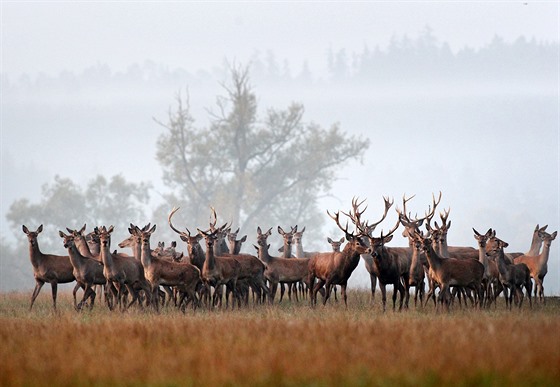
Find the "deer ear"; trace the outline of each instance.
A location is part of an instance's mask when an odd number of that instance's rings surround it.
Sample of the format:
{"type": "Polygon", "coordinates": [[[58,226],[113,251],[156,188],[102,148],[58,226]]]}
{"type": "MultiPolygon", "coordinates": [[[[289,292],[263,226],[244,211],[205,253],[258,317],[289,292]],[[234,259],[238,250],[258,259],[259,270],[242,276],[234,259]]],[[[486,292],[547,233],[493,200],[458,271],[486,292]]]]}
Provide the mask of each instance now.
{"type": "Polygon", "coordinates": [[[244,242],[247,240],[247,235],[246,235],[242,237],[240,241],[243,243],[244,242]]]}
{"type": "Polygon", "coordinates": [[[283,229],[279,226],[278,225],[277,230],[280,235],[285,235],[285,233],[283,229]]]}
{"type": "Polygon", "coordinates": [[[185,241],[183,242],[188,242],[188,238],[186,236],[182,235],[180,235],[181,240],[185,241]]]}
{"type": "Polygon", "coordinates": [[[344,237],[343,237],[338,241],[341,243],[345,242],[344,241],[344,237]]]}
{"type": "Polygon", "coordinates": [[[557,231],[553,232],[551,235],[551,239],[553,240],[555,239],[557,235],[557,231]]]}
{"type": "Polygon", "coordinates": [[[175,248],[177,246],[177,242],[176,241],[172,241],[171,243],[171,247],[175,248]]]}
{"type": "Polygon", "coordinates": [[[253,243],[253,247],[258,250],[260,249],[255,245],[253,243]]]}
{"type": "Polygon", "coordinates": [[[41,233],[43,229],[43,225],[42,224],[38,227],[37,232],[37,233],[41,233]]]}
{"type": "Polygon", "coordinates": [[[302,234],[305,230],[306,228],[305,225],[301,231],[302,234]]]}
{"type": "Polygon", "coordinates": [[[107,231],[108,233],[112,233],[114,231],[114,227],[112,224],[107,231]]]}
{"type": "Polygon", "coordinates": [[[29,234],[29,232],[28,228],[24,225],[22,225],[22,229],[25,234],[29,234]]]}
{"type": "Polygon", "coordinates": [[[59,236],[63,238],[65,237],[65,235],[60,229],[59,231],[59,236]]]}
{"type": "Polygon", "coordinates": [[[384,243],[388,243],[389,242],[393,239],[393,235],[392,234],[390,235],[389,236],[384,238],[384,243]]]}
{"type": "Polygon", "coordinates": [[[262,231],[259,225],[257,228],[257,234],[260,235],[262,234],[262,231]]]}

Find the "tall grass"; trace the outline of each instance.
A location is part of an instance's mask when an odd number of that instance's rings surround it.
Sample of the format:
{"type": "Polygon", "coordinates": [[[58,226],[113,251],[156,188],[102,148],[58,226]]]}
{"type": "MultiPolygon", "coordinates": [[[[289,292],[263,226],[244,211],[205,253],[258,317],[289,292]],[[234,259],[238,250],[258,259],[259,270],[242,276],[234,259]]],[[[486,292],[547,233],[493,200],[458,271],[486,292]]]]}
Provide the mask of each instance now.
{"type": "Polygon", "coordinates": [[[76,313],[72,308],[70,295],[64,294],[59,297],[59,313],[52,312],[50,294],[41,294],[32,312],[28,312],[29,294],[0,294],[0,385],[318,385],[544,385],[558,385],[560,381],[560,299],[549,298],[546,305],[507,312],[502,299],[496,310],[480,311],[468,309],[436,314],[431,306],[425,309],[382,313],[379,305],[370,307],[368,291],[350,291],[348,311],[341,302],[311,309],[306,302],[254,307],[232,311],[189,311],[185,314],[167,308],[158,314],[132,309],[127,312],[110,312],[100,304],[91,312],[76,313]]]}

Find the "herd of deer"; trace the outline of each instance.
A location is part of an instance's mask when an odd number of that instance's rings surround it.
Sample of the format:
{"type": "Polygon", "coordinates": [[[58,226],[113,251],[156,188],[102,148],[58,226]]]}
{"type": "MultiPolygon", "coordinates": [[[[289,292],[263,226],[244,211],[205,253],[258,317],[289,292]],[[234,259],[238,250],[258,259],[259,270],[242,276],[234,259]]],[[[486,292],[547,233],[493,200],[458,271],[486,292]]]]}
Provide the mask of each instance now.
{"type": "Polygon", "coordinates": [[[173,209],[168,217],[169,225],[187,245],[187,255],[177,253],[175,241],[168,249],[161,242],[152,250],[150,239],[157,226],[148,224],[142,228],[131,224],[129,230],[130,236],[119,244],[120,248],[131,248],[132,256],[110,250],[113,227],[96,227],[93,232],[85,234],[85,225],[79,230],[58,231],[69,256],[45,254],[39,250],[38,238],[43,226],[32,232],[24,225],[23,230],[29,240],[29,252],[36,283],[31,299],[31,309],[43,285],[51,283],[53,304],[56,311],[57,284],[76,282],[73,292],[74,307],[79,311],[86,306],[93,308],[97,292],[102,285],[107,307],[125,310],[135,303],[141,308],[148,306],[156,310],[171,301],[184,312],[187,307],[221,307],[225,289],[226,308],[240,307],[249,303],[251,293],[253,302],[273,304],[279,284],[281,288],[280,302],[287,286],[289,298],[308,295],[312,306],[317,305],[317,293],[321,292],[324,305],[338,285],[343,299],[347,307],[347,281],[362,257],[371,280],[371,297],[373,303],[377,281],[381,290],[383,310],[386,311],[386,285],[393,285],[393,311],[399,295],[399,310],[408,306],[411,286],[415,288],[414,302],[424,306],[432,299],[436,310],[442,307],[449,309],[455,297],[478,308],[490,306],[503,291],[508,309],[515,303],[520,308],[526,294],[532,307],[533,280],[535,297],[544,303],[543,281],[546,274],[550,247],[558,232],[546,233],[547,226],[535,228],[530,249],[527,253],[506,253],[507,243],[498,238],[491,228],[484,235],[473,229],[478,248],[447,246],[447,234],[451,224],[448,220],[449,210],[440,213],[441,225],[432,221],[441,198],[441,192],[436,200],[434,195],[425,217],[419,218],[407,213],[406,206],[410,198],[403,197],[403,209],[396,209],[399,218],[389,232],[374,236],[375,228],[385,220],[393,202],[384,197],[384,212],[379,221],[371,223],[361,218],[366,208],[360,209],[364,202],[353,198],[351,211],[341,213],[354,224],[354,231],[349,231],[349,222],[342,226],[339,212],[328,214],[345,234],[344,238],[334,241],[328,237],[333,249],[329,252],[305,252],[302,247],[302,236],[305,229],[298,231],[296,225],[288,232],[277,226],[283,241],[280,257],[271,255],[267,239],[272,233],[272,228],[265,232],[257,228],[256,255],[240,253],[247,236],[237,240],[239,229],[233,233],[227,223],[218,228],[215,210],[209,229],[191,233],[187,227],[184,232],[176,228],[171,220],[178,208],[173,209]],[[402,235],[409,240],[409,247],[387,247],[400,225],[404,227],[402,235]],[[82,300],[77,302],[77,291],[83,289],[82,300]],[[425,296],[425,282],[430,290],[425,296]],[[205,239],[205,250],[200,244],[205,239]],[[426,233],[420,230],[425,224],[426,233]]]}

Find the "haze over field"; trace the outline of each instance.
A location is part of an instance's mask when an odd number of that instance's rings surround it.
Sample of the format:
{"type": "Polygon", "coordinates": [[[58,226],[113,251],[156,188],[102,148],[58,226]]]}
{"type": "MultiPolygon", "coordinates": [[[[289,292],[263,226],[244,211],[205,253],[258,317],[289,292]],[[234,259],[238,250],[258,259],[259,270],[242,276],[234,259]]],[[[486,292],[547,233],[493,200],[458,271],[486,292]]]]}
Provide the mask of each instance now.
{"type": "MultiPolygon", "coordinates": [[[[559,6],[557,2],[500,2],[489,3],[449,2],[343,3],[41,3],[2,2],[1,6],[1,45],[1,236],[4,244],[25,238],[19,226],[14,228],[4,218],[16,198],[39,202],[42,186],[58,175],[84,185],[98,173],[109,177],[118,174],[133,182],[150,181],[153,185],[147,217],[160,202],[167,189],[163,183],[161,167],[156,160],[155,144],[163,129],[152,119],[165,120],[177,92],[188,93],[196,126],[209,125],[208,109],[215,109],[216,96],[225,93],[220,83],[227,82],[227,63],[251,65],[251,78],[262,113],[269,108],[286,108],[293,100],[305,106],[305,122],[315,122],[326,128],[339,122],[342,130],[370,141],[370,147],[361,165],[355,161],[339,172],[331,194],[321,200],[324,210],[348,209],[353,195],[368,199],[368,217],[377,218],[382,210],[382,195],[393,197],[398,204],[403,194],[416,194],[409,209],[423,215],[433,192],[443,191],[442,207],[451,207],[449,244],[476,246],[471,227],[483,232],[492,226],[514,251],[527,251],[535,224],[549,224],[550,232],[559,229],[559,6]]],[[[560,294],[560,272],[559,241],[554,241],[544,290],[548,294],[560,294]]],[[[32,278],[28,257],[1,256],[0,290],[10,290],[7,274],[14,264],[32,278]]],[[[340,232],[325,215],[325,241],[303,240],[312,249],[327,249],[326,236],[339,237],[340,232]]],[[[367,286],[366,272],[361,263],[350,284],[367,286]]],[[[398,235],[394,245],[406,245],[406,241],[398,235]]],[[[394,215],[383,228],[392,228],[394,215]]]]}

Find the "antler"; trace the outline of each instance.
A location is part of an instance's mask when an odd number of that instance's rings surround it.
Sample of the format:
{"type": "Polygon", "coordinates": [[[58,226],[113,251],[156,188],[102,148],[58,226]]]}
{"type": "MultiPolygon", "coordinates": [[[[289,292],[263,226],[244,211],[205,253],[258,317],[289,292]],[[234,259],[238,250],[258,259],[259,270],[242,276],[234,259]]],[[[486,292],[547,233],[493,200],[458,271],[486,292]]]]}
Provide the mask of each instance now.
{"type": "Polygon", "coordinates": [[[359,203],[358,204],[358,199],[357,197],[353,197],[352,202],[352,210],[347,213],[346,213],[342,211],[343,214],[349,217],[359,230],[362,225],[360,219],[360,218],[363,213],[367,208],[367,206],[362,210],[360,212],[359,207],[367,200],[365,199],[359,203]]]}
{"type": "Polygon", "coordinates": [[[214,208],[215,207],[210,207],[212,212],[212,215],[214,219],[213,222],[211,219],[210,224],[210,230],[214,230],[217,223],[217,217],[216,212],[214,208]]]}
{"type": "Polygon", "coordinates": [[[330,214],[330,213],[327,209],[327,214],[334,220],[339,228],[347,235],[353,235],[348,232],[348,222],[346,223],[346,227],[344,228],[343,229],[339,221],[339,217],[340,213],[337,211],[334,216],[330,214]]]}
{"type": "Polygon", "coordinates": [[[393,204],[393,202],[389,201],[389,199],[385,197],[383,197],[385,204],[385,208],[384,213],[380,220],[372,224],[368,224],[366,225],[367,229],[368,232],[372,232],[386,217],[388,213],[388,211],[393,204]]]}
{"type": "MultiPolygon", "coordinates": [[[[183,232],[174,227],[171,221],[172,216],[178,211],[180,207],[174,207],[168,217],[168,223],[172,230],[179,234],[180,235],[185,235],[185,232],[183,232]]],[[[190,232],[187,227],[186,230],[190,238],[190,232]]]]}
{"type": "Polygon", "coordinates": [[[399,215],[399,218],[403,218],[405,221],[409,223],[412,222],[410,218],[410,213],[408,217],[406,214],[407,212],[406,207],[406,203],[416,196],[415,194],[410,197],[407,200],[406,195],[403,195],[403,208],[402,213],[396,206],[396,211],[399,215]]]}

